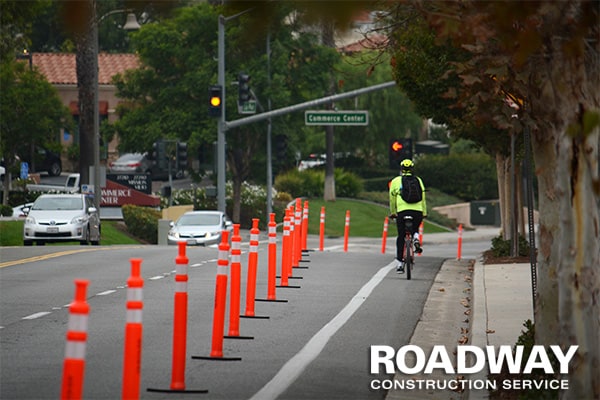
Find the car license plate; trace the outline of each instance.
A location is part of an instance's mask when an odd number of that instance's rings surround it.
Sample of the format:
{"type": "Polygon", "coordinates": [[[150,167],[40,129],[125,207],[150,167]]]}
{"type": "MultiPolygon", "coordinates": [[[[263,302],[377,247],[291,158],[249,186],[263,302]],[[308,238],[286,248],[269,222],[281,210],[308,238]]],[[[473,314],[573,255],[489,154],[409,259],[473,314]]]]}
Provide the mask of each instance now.
{"type": "Polygon", "coordinates": [[[59,228],[57,227],[48,227],[47,229],[47,233],[57,233],[59,232],[59,228]]]}
{"type": "Polygon", "coordinates": [[[192,239],[188,239],[187,242],[188,245],[194,245],[196,244],[196,240],[192,239]]]}

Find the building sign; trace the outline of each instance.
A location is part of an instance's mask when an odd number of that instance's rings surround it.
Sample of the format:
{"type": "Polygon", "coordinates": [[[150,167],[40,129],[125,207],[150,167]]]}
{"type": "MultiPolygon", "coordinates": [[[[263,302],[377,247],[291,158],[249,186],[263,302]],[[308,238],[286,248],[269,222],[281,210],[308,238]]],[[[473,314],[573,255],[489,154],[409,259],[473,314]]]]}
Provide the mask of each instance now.
{"type": "Polygon", "coordinates": [[[107,174],[107,179],[120,184],[136,190],[146,194],[152,194],[152,181],[150,175],[144,174],[107,174]]]}
{"type": "Polygon", "coordinates": [[[106,183],[106,187],[102,188],[101,207],[118,207],[127,204],[131,204],[141,206],[147,206],[158,207],[160,204],[160,197],[144,193],[133,188],[113,181],[107,177],[106,183]]]}

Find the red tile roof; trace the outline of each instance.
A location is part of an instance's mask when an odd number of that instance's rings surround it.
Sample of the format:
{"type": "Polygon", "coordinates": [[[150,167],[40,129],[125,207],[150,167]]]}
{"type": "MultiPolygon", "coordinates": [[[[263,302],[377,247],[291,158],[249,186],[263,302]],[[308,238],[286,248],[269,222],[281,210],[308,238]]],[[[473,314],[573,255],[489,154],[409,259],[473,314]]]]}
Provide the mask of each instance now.
{"type": "Polygon", "coordinates": [[[362,51],[366,49],[377,49],[384,46],[389,42],[387,36],[379,34],[373,34],[356,42],[355,42],[342,47],[338,48],[338,51],[345,53],[351,53],[358,52],[362,51]]]}
{"type": "MultiPolygon", "coordinates": [[[[53,84],[77,84],[75,54],[69,53],[32,53],[32,60],[33,66],[37,67],[42,74],[45,75],[48,81],[53,84]]],[[[111,83],[111,78],[118,73],[122,73],[126,70],[139,68],[139,61],[136,55],[132,54],[119,54],[99,53],[99,84],[107,85],[111,83]]]]}

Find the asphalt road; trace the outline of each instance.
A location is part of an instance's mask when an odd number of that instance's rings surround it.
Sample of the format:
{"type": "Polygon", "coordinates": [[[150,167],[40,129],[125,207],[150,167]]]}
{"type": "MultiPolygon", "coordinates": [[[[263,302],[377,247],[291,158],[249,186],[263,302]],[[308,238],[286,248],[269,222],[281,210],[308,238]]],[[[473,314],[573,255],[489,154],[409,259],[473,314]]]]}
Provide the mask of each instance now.
{"type": "MultiPolygon", "coordinates": [[[[378,240],[354,240],[348,253],[342,252],[341,239],[331,239],[325,252],[309,252],[301,266],[309,268],[295,269],[289,284],[300,288],[277,288],[277,298],[288,302],[255,302],[256,315],[269,318],[240,319],[240,335],[254,337],[250,340],[224,339],[224,357],[240,357],[241,361],[192,360],[191,356],[208,356],[211,351],[217,248],[192,248],[187,251],[190,260],[186,374],[186,390],[209,390],[206,394],[180,394],[147,392],[148,388],[169,389],[171,381],[172,336],[175,247],[145,246],[80,247],[72,246],[17,248],[2,248],[0,277],[0,399],[34,399],[57,398],[60,394],[69,305],[74,295],[74,278],[90,280],[87,297],[91,308],[85,370],[84,399],[113,399],[121,396],[126,305],[126,282],[130,272],[130,258],[142,258],[143,296],[144,304],[141,379],[141,399],[194,398],[221,399],[383,399],[386,392],[370,390],[370,380],[386,378],[369,374],[369,349],[372,344],[398,347],[408,342],[419,318],[430,287],[445,257],[435,255],[419,257],[411,282],[392,270],[390,253],[382,255],[378,240]]],[[[260,246],[257,298],[267,297],[267,242],[260,246]]],[[[242,259],[241,310],[244,315],[246,296],[247,240],[245,236],[242,259]]],[[[435,247],[451,258],[453,245],[435,247]]],[[[229,325],[229,311],[227,307],[225,333],[229,325]]]]}

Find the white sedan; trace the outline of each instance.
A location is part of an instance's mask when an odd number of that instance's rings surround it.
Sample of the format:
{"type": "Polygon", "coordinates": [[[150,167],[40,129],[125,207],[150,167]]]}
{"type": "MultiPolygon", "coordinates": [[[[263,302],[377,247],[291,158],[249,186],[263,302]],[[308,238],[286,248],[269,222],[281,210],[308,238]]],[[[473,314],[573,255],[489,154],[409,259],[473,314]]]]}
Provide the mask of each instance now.
{"type": "Polygon", "coordinates": [[[168,244],[176,244],[179,242],[185,242],[189,245],[205,245],[219,243],[221,240],[221,231],[226,230],[231,231],[233,226],[231,221],[222,211],[190,211],[182,215],[177,221],[170,224],[171,228],[168,233],[168,244]]]}

